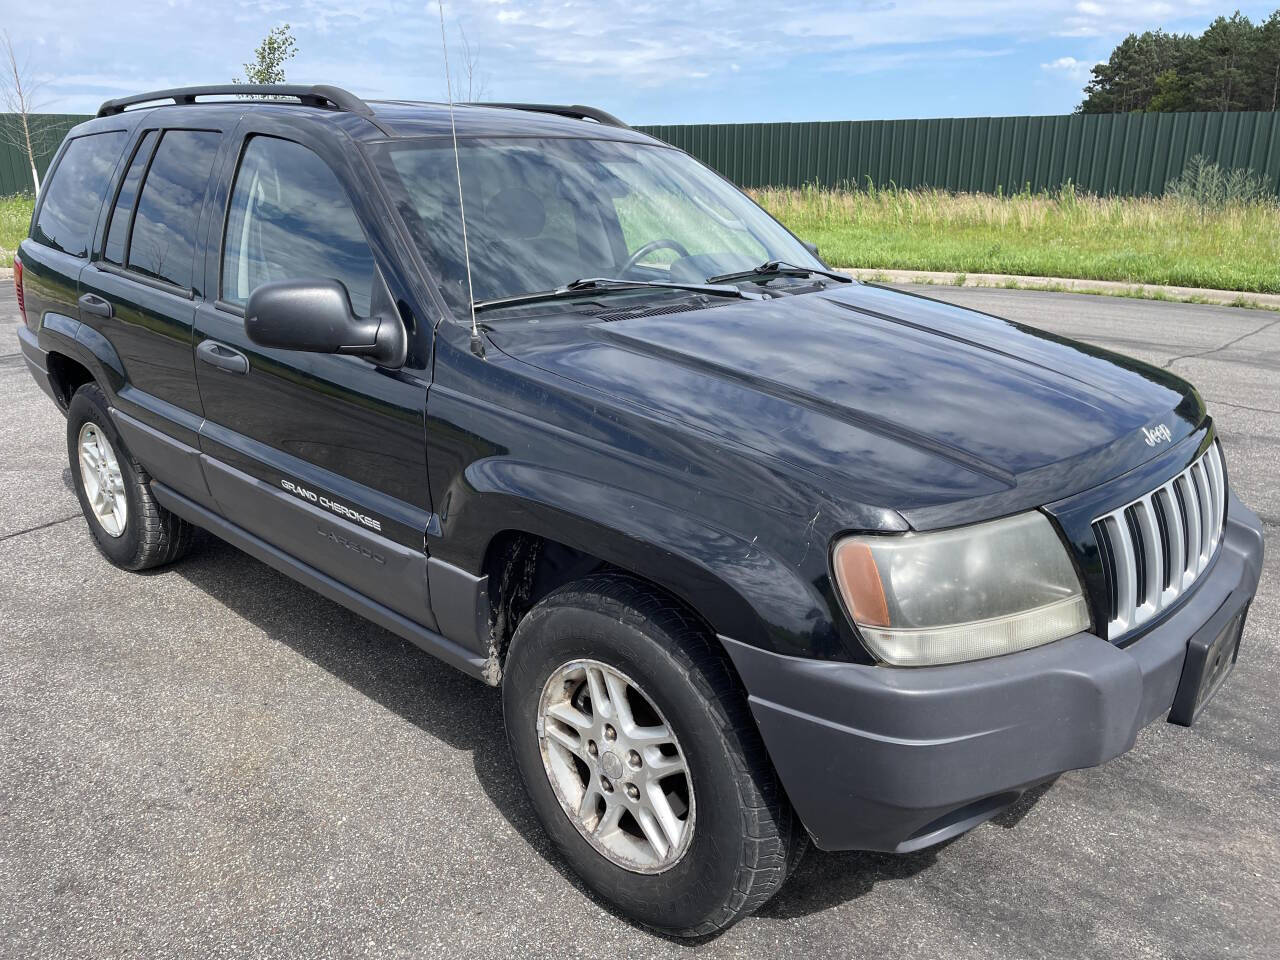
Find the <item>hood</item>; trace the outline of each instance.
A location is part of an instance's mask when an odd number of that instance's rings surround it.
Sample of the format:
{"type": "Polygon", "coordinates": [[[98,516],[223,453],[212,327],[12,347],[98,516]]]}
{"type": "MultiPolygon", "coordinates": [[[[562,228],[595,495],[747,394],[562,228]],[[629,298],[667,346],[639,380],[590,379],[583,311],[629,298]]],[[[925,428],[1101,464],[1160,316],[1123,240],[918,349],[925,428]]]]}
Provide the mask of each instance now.
{"type": "Polygon", "coordinates": [[[894,508],[920,527],[934,506],[982,499],[990,516],[1060,499],[1126,472],[1194,431],[1204,419],[1203,405],[1193,389],[1173,374],[1106,351],[928,298],[869,285],[853,284],[817,293],[607,322],[499,323],[489,330],[494,344],[516,359],[719,438],[807,470],[864,503],[894,508]]]}

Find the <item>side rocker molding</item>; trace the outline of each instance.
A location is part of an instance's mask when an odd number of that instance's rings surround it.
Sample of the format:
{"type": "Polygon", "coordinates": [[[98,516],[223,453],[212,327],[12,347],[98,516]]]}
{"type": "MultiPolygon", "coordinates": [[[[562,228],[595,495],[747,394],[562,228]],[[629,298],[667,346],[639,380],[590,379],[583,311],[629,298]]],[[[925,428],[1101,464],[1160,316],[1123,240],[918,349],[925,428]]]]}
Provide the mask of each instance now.
{"type": "Polygon", "coordinates": [[[442,635],[426,628],[278,549],[159,482],[152,482],[153,493],[162,506],[186,520],[211,532],[252,556],[302,584],[411,642],[428,653],[473,677],[492,683],[486,673],[489,657],[479,655],[442,635]]]}

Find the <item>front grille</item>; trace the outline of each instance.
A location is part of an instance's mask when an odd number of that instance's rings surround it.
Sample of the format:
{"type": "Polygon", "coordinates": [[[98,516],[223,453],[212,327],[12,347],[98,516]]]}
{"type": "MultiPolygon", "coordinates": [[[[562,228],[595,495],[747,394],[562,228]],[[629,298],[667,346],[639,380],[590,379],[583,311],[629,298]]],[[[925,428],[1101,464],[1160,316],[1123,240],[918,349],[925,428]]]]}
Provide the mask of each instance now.
{"type": "Polygon", "coordinates": [[[1171,606],[1192,586],[1207,567],[1221,538],[1226,514],[1226,483],[1220,449],[1216,439],[1201,457],[1176,477],[1144,496],[1092,521],[1109,590],[1108,638],[1114,642],[1171,606]]]}

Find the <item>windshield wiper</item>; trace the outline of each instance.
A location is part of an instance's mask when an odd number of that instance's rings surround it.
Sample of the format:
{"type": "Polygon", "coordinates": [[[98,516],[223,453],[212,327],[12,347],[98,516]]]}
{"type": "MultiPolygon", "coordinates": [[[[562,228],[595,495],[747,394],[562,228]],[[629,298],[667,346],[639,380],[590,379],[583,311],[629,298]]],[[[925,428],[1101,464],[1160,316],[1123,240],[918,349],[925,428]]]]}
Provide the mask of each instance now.
{"type": "Polygon", "coordinates": [[[771,260],[749,270],[720,275],[707,278],[708,284],[733,283],[761,278],[784,277],[798,277],[821,276],[841,282],[853,282],[851,277],[824,269],[804,267],[778,260],[771,260]]]}
{"type": "Polygon", "coordinates": [[[477,301],[474,305],[475,310],[482,311],[543,301],[574,297],[589,293],[611,293],[650,288],[690,291],[715,296],[724,296],[752,300],[763,299],[763,295],[744,291],[733,285],[721,285],[710,283],[690,283],[632,280],[597,277],[577,279],[555,289],[477,301]]]}

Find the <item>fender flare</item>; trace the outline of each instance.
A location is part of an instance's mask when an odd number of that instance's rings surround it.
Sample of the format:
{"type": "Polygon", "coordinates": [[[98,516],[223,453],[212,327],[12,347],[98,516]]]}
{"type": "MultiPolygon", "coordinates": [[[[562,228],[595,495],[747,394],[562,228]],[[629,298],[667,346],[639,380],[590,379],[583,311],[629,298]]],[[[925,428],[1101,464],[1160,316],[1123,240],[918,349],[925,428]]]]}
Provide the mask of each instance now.
{"type": "MultiPolygon", "coordinates": [[[[813,569],[797,570],[739,533],[714,527],[703,520],[641,495],[529,462],[492,458],[474,462],[466,469],[466,493],[456,488],[442,520],[443,539],[431,554],[477,575],[482,573],[489,545],[501,534],[519,531],[566,545],[654,583],[697,612],[717,634],[785,654],[845,656],[845,647],[830,619],[830,608],[809,578],[813,569]]],[[[812,560],[825,567],[825,552],[818,552],[812,560]]]]}
{"type": "Polygon", "coordinates": [[[50,354],[59,354],[70,358],[85,367],[109,396],[113,398],[126,383],[124,366],[117,352],[104,335],[78,320],[53,312],[44,314],[38,336],[39,347],[50,354]]]}

